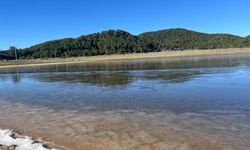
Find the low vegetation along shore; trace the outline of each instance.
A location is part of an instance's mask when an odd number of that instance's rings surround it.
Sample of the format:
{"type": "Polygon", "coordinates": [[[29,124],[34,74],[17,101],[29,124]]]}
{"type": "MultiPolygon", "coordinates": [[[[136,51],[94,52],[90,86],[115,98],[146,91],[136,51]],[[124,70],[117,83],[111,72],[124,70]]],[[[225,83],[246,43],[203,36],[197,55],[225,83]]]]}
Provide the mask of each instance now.
{"type": "Polygon", "coordinates": [[[164,57],[168,58],[181,57],[188,57],[197,56],[201,57],[206,56],[230,55],[235,55],[250,54],[250,48],[234,48],[230,49],[223,49],[203,50],[195,50],[175,51],[151,52],[152,53],[142,53],[115,55],[90,56],[81,57],[61,58],[40,59],[29,59],[14,61],[15,60],[7,61],[0,61],[0,68],[19,67],[37,66],[44,65],[66,64],[76,63],[93,62],[98,61],[113,60],[134,59],[153,58],[164,57]]]}

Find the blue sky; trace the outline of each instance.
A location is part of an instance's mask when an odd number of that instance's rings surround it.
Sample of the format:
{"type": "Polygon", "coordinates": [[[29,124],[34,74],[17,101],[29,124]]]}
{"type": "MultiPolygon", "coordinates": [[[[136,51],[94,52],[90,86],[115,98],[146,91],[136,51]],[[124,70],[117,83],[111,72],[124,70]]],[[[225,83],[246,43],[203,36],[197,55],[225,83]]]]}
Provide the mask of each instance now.
{"type": "Polygon", "coordinates": [[[203,32],[214,33],[230,33],[243,36],[250,35],[250,0],[0,0],[0,49],[6,49],[11,45],[21,48],[27,47],[38,43],[54,39],[69,37],[76,37],[85,34],[111,29],[122,29],[128,31],[133,34],[138,34],[147,31],[152,31],[162,29],[180,27],[203,32]]]}

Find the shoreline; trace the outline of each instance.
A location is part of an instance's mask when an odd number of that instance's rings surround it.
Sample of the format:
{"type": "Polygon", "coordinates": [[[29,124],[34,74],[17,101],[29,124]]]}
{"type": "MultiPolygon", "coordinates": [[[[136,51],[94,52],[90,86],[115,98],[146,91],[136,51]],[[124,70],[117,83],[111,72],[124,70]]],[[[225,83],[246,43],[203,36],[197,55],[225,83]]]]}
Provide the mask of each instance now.
{"type": "Polygon", "coordinates": [[[154,52],[146,53],[142,53],[122,54],[106,55],[105,57],[104,55],[98,56],[81,57],[61,58],[39,59],[30,60],[12,61],[4,62],[0,62],[0,69],[9,68],[28,67],[41,66],[54,65],[69,64],[73,64],[91,62],[119,60],[141,59],[156,58],[169,58],[190,57],[199,57],[212,56],[235,55],[250,54],[250,48],[230,48],[232,49],[227,49],[199,50],[195,50],[173,51],[154,52]]]}
{"type": "Polygon", "coordinates": [[[8,129],[5,130],[1,129],[0,130],[0,150],[24,150],[28,149],[45,150],[58,150],[56,149],[50,149],[48,146],[49,143],[41,140],[39,139],[33,139],[32,137],[26,136],[22,136],[12,130],[8,129]]]}

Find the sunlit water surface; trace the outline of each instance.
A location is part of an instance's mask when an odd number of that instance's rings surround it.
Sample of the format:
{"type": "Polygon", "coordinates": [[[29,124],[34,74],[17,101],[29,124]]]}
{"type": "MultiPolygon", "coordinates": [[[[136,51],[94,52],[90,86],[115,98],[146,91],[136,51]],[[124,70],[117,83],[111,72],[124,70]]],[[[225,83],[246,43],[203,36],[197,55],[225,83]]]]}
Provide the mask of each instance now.
{"type": "Polygon", "coordinates": [[[250,150],[250,56],[219,56],[214,58],[206,57],[142,59],[133,60],[110,61],[91,63],[34,67],[24,68],[0,69],[0,128],[11,128],[22,134],[44,139],[51,142],[53,146],[62,149],[85,150],[250,150]]]}

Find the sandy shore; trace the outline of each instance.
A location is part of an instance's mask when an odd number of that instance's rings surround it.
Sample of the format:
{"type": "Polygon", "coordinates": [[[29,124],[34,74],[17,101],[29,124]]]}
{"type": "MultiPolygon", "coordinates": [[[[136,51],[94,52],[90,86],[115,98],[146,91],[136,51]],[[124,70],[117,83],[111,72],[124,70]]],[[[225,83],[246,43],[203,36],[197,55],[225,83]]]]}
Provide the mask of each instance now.
{"type": "Polygon", "coordinates": [[[223,49],[203,50],[193,50],[177,51],[173,51],[155,52],[149,53],[129,54],[117,55],[99,56],[81,57],[63,58],[43,59],[26,60],[16,61],[0,62],[0,68],[22,67],[23,67],[47,65],[66,64],[78,63],[93,62],[97,61],[114,60],[138,59],[149,58],[168,57],[166,58],[177,57],[181,57],[202,56],[210,56],[225,55],[229,55],[236,54],[234,55],[241,54],[250,54],[250,48],[235,48],[231,49],[223,49]]]}

